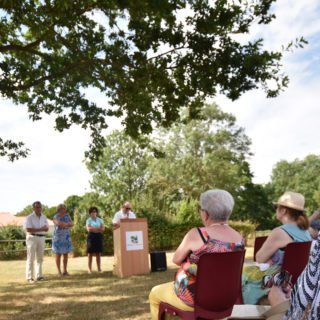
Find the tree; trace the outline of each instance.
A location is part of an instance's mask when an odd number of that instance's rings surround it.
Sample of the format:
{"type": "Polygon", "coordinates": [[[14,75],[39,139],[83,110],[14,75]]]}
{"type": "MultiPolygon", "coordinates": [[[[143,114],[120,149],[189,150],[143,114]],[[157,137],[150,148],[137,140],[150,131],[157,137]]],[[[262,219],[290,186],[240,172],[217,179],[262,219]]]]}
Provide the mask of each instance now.
{"type": "Polygon", "coordinates": [[[265,186],[248,182],[240,189],[236,196],[235,203],[235,207],[232,216],[233,219],[240,220],[248,220],[256,224],[258,230],[268,230],[272,229],[280,223],[276,219],[274,210],[272,204],[272,193],[269,189],[269,185],[265,186]]]}
{"type": "Polygon", "coordinates": [[[296,159],[291,162],[284,160],[278,162],[273,168],[270,185],[274,193],[274,200],[276,200],[280,195],[286,191],[293,191],[302,193],[305,198],[307,211],[311,212],[320,206],[320,179],[319,175],[320,167],[320,156],[316,155],[307,155],[303,160],[296,159]]]}
{"type": "MultiPolygon", "coordinates": [[[[153,159],[150,165],[150,176],[147,189],[152,191],[157,206],[165,211],[177,212],[177,207],[182,199],[198,199],[201,192],[214,188],[223,188],[236,195],[242,186],[251,181],[249,166],[246,160],[250,153],[249,149],[250,141],[241,128],[236,125],[234,116],[221,111],[216,104],[203,106],[199,119],[190,121],[186,123],[177,123],[169,130],[163,130],[159,136],[157,144],[165,156],[159,159],[153,159]]],[[[182,120],[185,115],[181,114],[182,120]]]]}
{"type": "Polygon", "coordinates": [[[91,186],[103,199],[101,200],[104,204],[105,209],[109,212],[113,212],[119,209],[122,203],[126,200],[134,201],[138,194],[144,192],[146,187],[146,183],[148,160],[148,150],[142,146],[147,144],[147,140],[137,142],[122,132],[116,130],[105,138],[106,144],[102,154],[98,160],[87,161],[87,167],[92,175],[91,186]]]}
{"type": "MultiPolygon", "coordinates": [[[[267,24],[276,16],[269,12],[273,0],[224,1],[167,0],[157,1],[144,0],[126,1],[79,0],[73,1],[62,0],[48,1],[18,0],[1,2],[0,7],[4,13],[0,14],[0,94],[16,103],[27,105],[31,120],[40,120],[45,113],[55,115],[55,128],[61,132],[74,124],[90,129],[92,138],[90,157],[96,156],[104,143],[101,131],[107,127],[111,117],[122,117],[126,132],[134,138],[142,133],[150,133],[155,125],[168,126],[179,119],[179,108],[188,106],[190,118],[196,117],[206,97],[212,97],[219,91],[234,100],[246,91],[263,86],[268,97],[275,97],[283,87],[287,87],[288,77],[282,73],[281,66],[282,53],[263,50],[263,38],[246,43],[237,42],[235,35],[246,34],[254,23],[267,24]],[[85,88],[90,88],[105,96],[105,105],[98,105],[86,95],[85,88]]],[[[28,154],[22,143],[0,139],[0,156],[6,155],[12,160],[28,154]]],[[[302,46],[305,41],[301,37],[296,44],[302,46]]]]}
{"type": "Polygon", "coordinates": [[[75,195],[70,195],[64,202],[64,203],[67,207],[67,211],[69,215],[70,215],[73,220],[74,218],[74,214],[77,209],[78,209],[80,204],[82,200],[82,197],[75,195]]]}
{"type": "MultiPolygon", "coordinates": [[[[52,219],[55,214],[56,214],[57,210],[56,206],[50,207],[49,207],[46,205],[42,204],[42,208],[44,215],[46,215],[47,218],[52,219]]],[[[27,205],[24,209],[16,214],[16,216],[26,216],[32,213],[33,211],[33,206],[31,205],[27,205]]]]}

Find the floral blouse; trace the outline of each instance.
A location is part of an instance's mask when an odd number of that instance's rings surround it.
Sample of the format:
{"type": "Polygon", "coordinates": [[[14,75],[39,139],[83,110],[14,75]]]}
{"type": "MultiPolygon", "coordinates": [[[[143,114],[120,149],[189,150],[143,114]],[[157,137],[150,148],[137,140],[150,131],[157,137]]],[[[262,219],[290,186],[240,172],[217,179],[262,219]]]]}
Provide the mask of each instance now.
{"type": "Polygon", "coordinates": [[[190,254],[187,258],[181,265],[175,276],[174,287],[175,292],[180,299],[186,304],[193,307],[194,301],[194,291],[196,279],[197,267],[201,255],[208,253],[221,252],[228,252],[244,250],[245,246],[244,238],[241,242],[235,243],[229,242],[225,242],[215,239],[211,239],[205,228],[197,228],[201,237],[205,243],[198,249],[190,254]]]}

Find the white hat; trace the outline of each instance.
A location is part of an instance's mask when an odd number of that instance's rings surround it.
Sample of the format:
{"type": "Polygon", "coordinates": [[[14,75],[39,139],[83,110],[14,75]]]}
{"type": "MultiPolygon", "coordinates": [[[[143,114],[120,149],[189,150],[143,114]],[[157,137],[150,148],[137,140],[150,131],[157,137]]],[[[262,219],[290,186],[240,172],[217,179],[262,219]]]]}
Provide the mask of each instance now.
{"type": "Polygon", "coordinates": [[[304,211],[304,209],[305,199],[303,195],[299,193],[287,191],[279,198],[277,202],[274,203],[274,204],[283,206],[285,207],[294,209],[300,211],[304,211]]]}

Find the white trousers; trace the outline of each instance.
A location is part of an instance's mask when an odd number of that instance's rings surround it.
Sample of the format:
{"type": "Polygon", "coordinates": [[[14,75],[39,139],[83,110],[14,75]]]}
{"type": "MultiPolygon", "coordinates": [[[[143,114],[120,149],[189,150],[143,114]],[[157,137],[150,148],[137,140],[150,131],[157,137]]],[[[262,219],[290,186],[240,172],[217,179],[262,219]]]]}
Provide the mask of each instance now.
{"type": "Polygon", "coordinates": [[[27,253],[26,274],[26,278],[27,280],[32,279],[38,279],[38,278],[43,276],[42,270],[42,266],[45,246],[45,237],[41,237],[30,235],[28,234],[26,239],[27,253]],[[36,260],[36,270],[34,273],[34,266],[36,260]],[[36,278],[33,277],[36,276],[36,278]]]}

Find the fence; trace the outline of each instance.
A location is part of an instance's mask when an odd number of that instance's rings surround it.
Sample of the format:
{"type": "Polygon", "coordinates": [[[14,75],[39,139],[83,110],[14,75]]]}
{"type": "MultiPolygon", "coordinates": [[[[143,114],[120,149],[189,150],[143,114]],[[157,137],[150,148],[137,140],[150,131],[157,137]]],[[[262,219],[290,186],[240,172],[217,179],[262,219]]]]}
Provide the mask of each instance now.
{"type": "MultiPolygon", "coordinates": [[[[26,240],[24,239],[21,239],[17,240],[0,240],[0,254],[5,253],[14,253],[23,252],[27,251],[26,244],[26,240]],[[9,249],[2,250],[2,243],[24,243],[22,244],[26,247],[23,249],[9,249]]],[[[46,247],[45,250],[48,251],[52,249],[52,244],[50,247],[46,247]]],[[[45,241],[52,241],[52,238],[46,238],[45,241]]]]}

